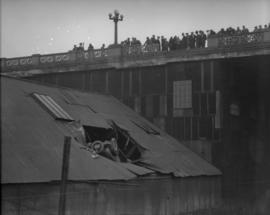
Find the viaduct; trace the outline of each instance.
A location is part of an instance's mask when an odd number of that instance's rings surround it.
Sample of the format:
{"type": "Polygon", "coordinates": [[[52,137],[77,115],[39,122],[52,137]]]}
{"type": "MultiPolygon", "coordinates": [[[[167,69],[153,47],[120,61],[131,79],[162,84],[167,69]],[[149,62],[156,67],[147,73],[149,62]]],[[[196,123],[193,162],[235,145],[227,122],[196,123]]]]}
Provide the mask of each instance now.
{"type": "Polygon", "coordinates": [[[17,58],[1,58],[2,75],[14,76],[81,90],[108,94],[112,95],[173,136],[219,168],[223,173],[223,196],[225,201],[232,201],[241,206],[255,201],[258,208],[261,204],[270,205],[270,85],[270,31],[264,31],[243,35],[207,38],[208,48],[198,48],[186,50],[160,51],[154,46],[147,50],[140,46],[129,47],[115,46],[105,49],[60,53],[44,55],[35,55],[17,58]]]}

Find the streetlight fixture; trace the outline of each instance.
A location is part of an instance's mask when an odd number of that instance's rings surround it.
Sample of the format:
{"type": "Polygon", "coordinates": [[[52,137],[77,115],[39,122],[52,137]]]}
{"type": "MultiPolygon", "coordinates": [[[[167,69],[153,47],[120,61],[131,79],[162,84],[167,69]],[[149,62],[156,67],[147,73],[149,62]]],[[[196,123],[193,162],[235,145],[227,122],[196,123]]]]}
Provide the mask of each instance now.
{"type": "Polygon", "coordinates": [[[109,12],[109,19],[114,21],[115,26],[114,37],[114,44],[117,45],[118,43],[118,29],[117,27],[118,21],[123,21],[123,17],[124,17],[121,13],[121,16],[118,10],[114,10],[114,17],[111,12],[110,14],[109,12]]]}

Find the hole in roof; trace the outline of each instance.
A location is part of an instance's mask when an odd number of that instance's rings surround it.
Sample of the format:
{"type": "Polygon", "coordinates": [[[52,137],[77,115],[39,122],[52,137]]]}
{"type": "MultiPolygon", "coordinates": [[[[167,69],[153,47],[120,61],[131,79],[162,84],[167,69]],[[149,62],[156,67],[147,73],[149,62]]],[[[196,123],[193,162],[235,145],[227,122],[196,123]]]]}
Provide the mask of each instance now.
{"type": "Polygon", "coordinates": [[[145,149],[136,143],[136,141],[130,136],[126,130],[120,128],[117,124],[112,121],[109,121],[111,128],[107,129],[105,128],[82,125],[78,125],[78,121],[76,126],[79,133],[75,139],[93,152],[97,154],[108,158],[115,161],[124,162],[130,162],[135,163],[141,159],[142,153],[145,149]]]}

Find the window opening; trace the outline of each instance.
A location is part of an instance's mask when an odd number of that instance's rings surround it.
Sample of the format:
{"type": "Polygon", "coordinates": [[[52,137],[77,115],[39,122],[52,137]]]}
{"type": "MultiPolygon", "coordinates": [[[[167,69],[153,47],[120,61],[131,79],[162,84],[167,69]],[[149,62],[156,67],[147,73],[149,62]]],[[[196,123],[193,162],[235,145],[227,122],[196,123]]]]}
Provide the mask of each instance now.
{"type": "Polygon", "coordinates": [[[55,119],[71,121],[74,121],[74,119],[61,107],[49,96],[48,95],[44,95],[36,93],[33,93],[32,95],[39,103],[43,105],[43,106],[55,119]]]}
{"type": "Polygon", "coordinates": [[[173,105],[174,109],[185,109],[192,108],[192,81],[190,80],[185,80],[183,81],[174,81],[173,84],[173,105]]]}
{"type": "Polygon", "coordinates": [[[139,123],[132,120],[130,121],[138,127],[145,131],[147,134],[160,135],[160,133],[147,124],[142,122],[139,123]]]}

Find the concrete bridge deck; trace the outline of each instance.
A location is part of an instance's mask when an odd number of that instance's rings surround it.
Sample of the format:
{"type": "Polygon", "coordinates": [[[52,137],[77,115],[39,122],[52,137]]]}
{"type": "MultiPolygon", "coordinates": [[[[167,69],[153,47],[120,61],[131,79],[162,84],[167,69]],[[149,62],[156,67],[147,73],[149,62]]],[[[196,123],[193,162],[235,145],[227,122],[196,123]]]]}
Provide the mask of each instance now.
{"type": "Polygon", "coordinates": [[[159,65],[175,62],[179,62],[216,59],[233,58],[270,54],[270,31],[265,31],[244,35],[225,37],[211,37],[207,39],[208,48],[181,49],[172,51],[159,51],[159,48],[153,45],[150,49],[144,50],[142,46],[129,47],[115,46],[110,48],[84,51],[71,51],[64,53],[59,53],[44,55],[37,54],[30,56],[14,58],[1,58],[1,73],[12,76],[30,76],[38,74],[61,72],[67,72],[113,68],[119,69],[122,68],[159,65]]]}

